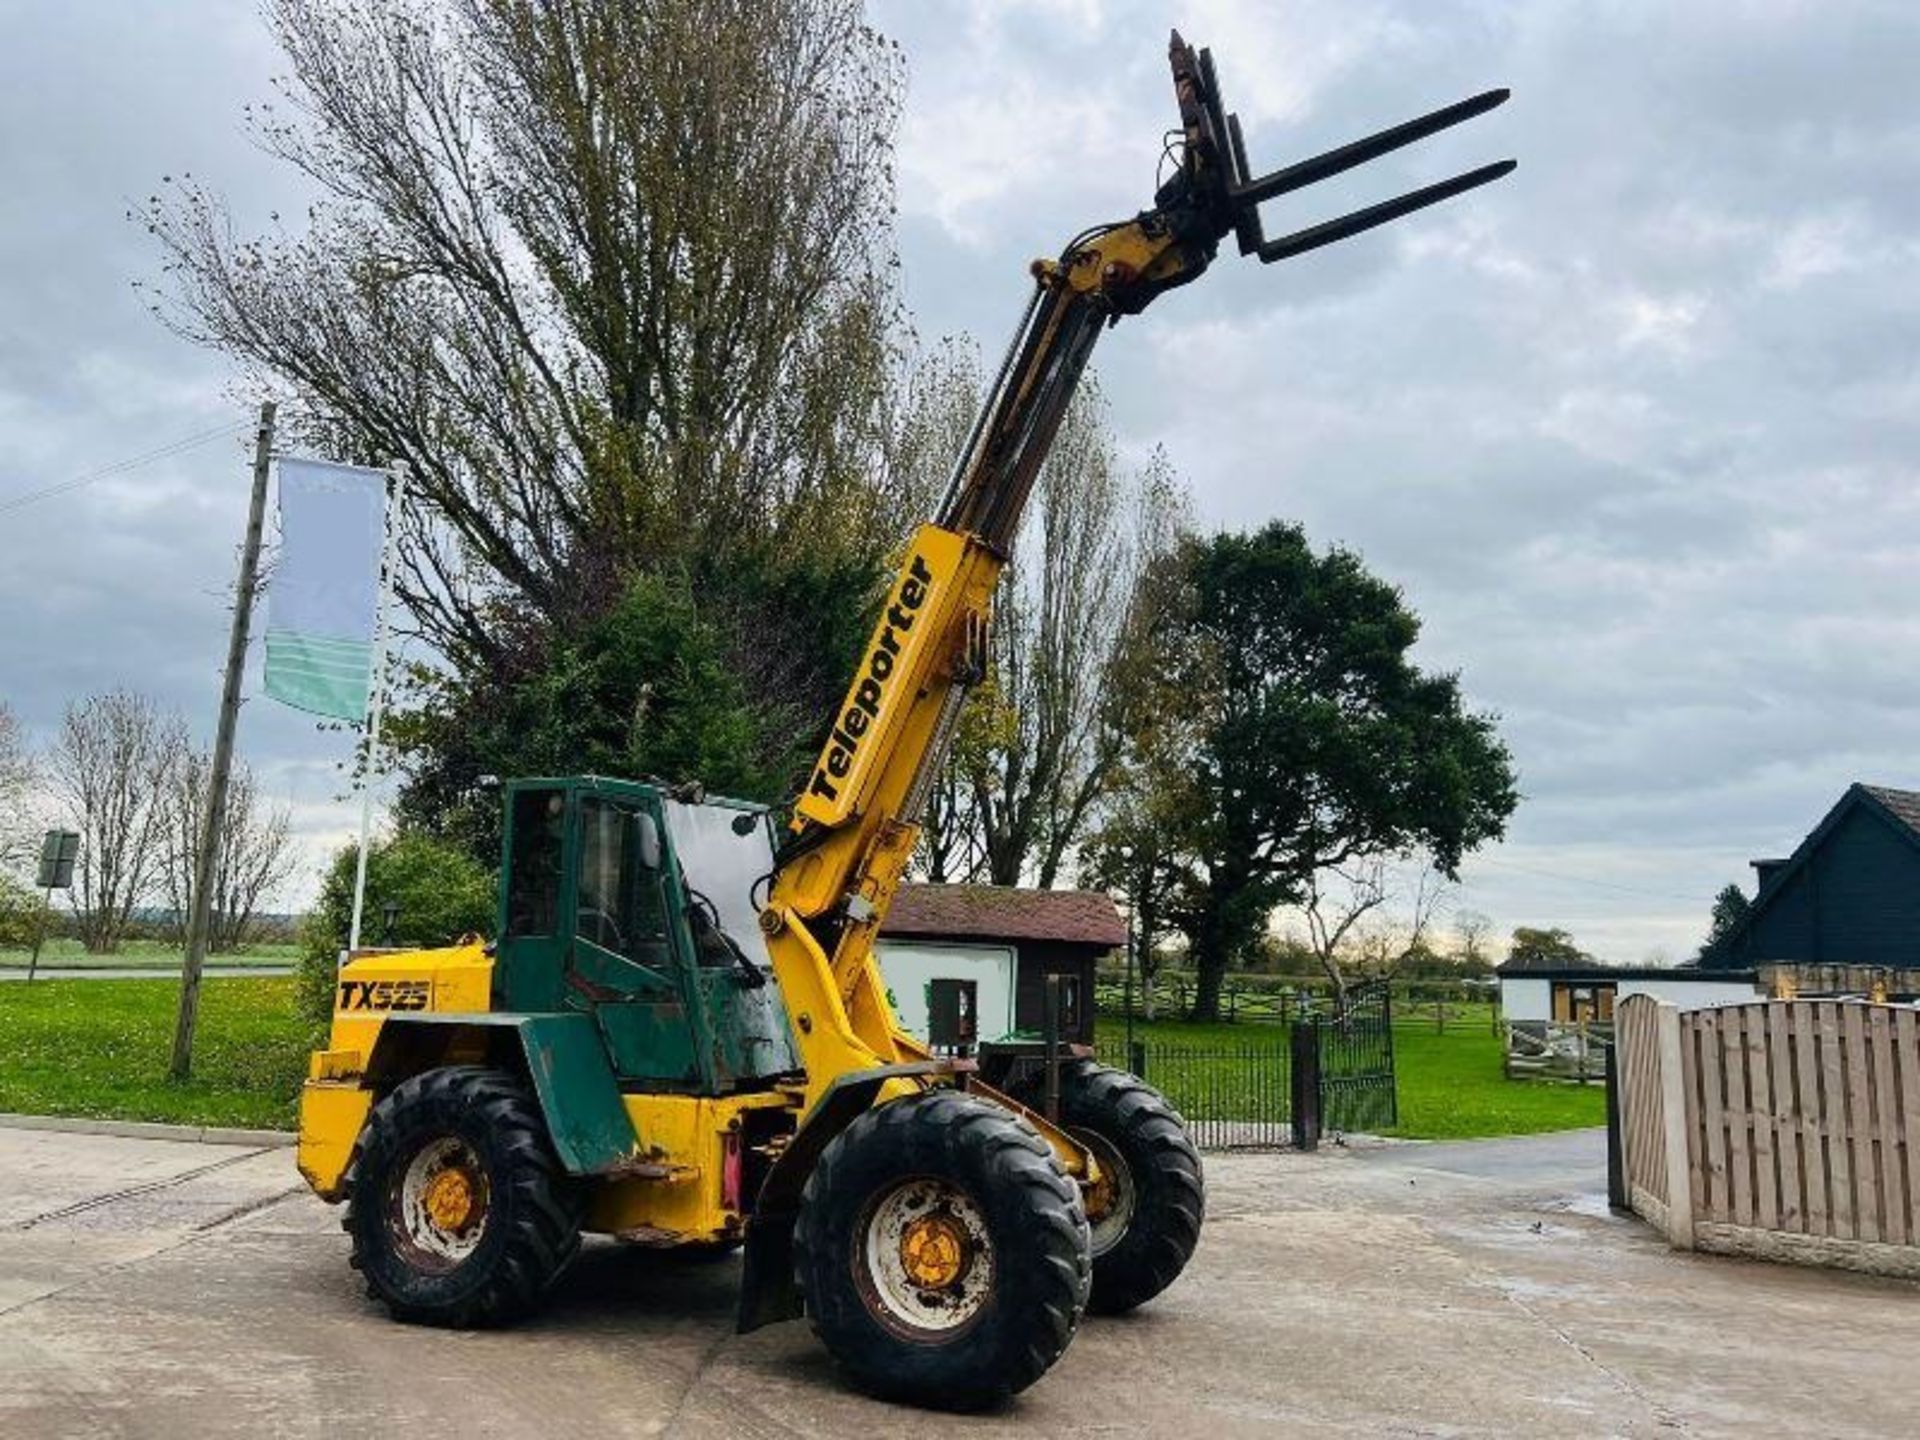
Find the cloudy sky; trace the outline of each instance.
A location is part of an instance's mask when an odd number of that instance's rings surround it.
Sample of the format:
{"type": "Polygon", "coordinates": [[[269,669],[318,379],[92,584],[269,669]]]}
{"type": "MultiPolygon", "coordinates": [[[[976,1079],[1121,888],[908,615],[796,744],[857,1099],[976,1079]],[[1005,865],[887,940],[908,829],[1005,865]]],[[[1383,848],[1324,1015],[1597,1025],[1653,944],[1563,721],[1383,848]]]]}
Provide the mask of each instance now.
{"type": "MultiPolygon", "coordinates": [[[[1305,3],[878,2],[876,20],[903,43],[912,72],[899,168],[908,301],[925,336],[971,331],[995,354],[1023,298],[1024,264],[1086,225],[1143,205],[1171,108],[1163,54],[1169,23],[1212,48],[1258,169],[1273,167],[1496,84],[1515,90],[1503,111],[1269,209],[1271,234],[1508,154],[1522,167],[1500,185],[1348,244],[1270,268],[1225,251],[1213,274],[1108,336],[1098,358],[1127,448],[1166,447],[1212,526],[1296,517],[1317,540],[1353,546],[1424,615],[1423,663],[1460,670],[1473,702],[1501,712],[1526,794],[1507,843],[1468,863],[1459,900],[1505,927],[1556,924],[1616,962],[1690,954],[1712,895],[1755,856],[1786,853],[1852,779],[1920,787],[1920,640],[1912,578],[1919,557],[1920,113],[1913,105],[1920,11],[1892,3],[1305,3]]],[[[121,682],[161,695],[210,731],[224,640],[223,594],[243,517],[245,423],[224,364],[158,328],[131,287],[157,264],[125,207],[183,169],[218,183],[248,222],[299,204],[300,190],[246,140],[239,118],[279,63],[245,0],[0,3],[0,588],[0,693],[44,736],[69,697],[121,682]],[[8,500],[228,424],[235,433],[37,503],[6,509],[8,500]]],[[[288,800],[313,855],[352,827],[335,769],[341,743],[269,703],[243,717],[243,751],[288,800]]]]}

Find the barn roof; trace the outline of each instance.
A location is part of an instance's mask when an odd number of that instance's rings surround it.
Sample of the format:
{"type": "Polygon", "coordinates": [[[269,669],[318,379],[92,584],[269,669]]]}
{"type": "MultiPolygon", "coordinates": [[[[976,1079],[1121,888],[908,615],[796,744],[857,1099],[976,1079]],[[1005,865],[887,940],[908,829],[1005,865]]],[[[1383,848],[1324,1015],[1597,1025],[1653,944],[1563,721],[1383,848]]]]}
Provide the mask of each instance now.
{"type": "Polygon", "coordinates": [[[1920,836],[1920,792],[1863,784],[1859,788],[1878,801],[1889,813],[1909,830],[1920,836]]]}
{"type": "MultiPolygon", "coordinates": [[[[1785,861],[1767,861],[1756,896],[1725,939],[1723,952],[1730,964],[1733,956],[1742,956],[1758,917],[1784,893],[1795,876],[1805,868],[1838,824],[1858,806],[1879,818],[1911,845],[1920,846],[1920,792],[1854,782],[1785,861]]],[[[1709,960],[1706,969],[1718,968],[1709,960]]]]}
{"type": "Polygon", "coordinates": [[[1110,896],[1101,891],[1045,890],[998,886],[942,884],[902,884],[880,931],[884,936],[1054,941],[1110,948],[1122,947],[1127,941],[1126,926],[1110,896]]]}

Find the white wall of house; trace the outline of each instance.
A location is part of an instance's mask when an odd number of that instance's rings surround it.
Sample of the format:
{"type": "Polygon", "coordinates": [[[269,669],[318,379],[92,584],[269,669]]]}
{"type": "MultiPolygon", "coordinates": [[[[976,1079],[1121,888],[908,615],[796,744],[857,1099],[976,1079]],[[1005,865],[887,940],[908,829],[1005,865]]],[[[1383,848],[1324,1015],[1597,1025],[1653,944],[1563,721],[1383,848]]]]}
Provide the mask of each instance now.
{"type": "MultiPolygon", "coordinates": [[[[1750,980],[1712,980],[1693,974],[1669,977],[1623,978],[1616,981],[1615,1004],[1634,994],[1647,994],[1685,1010],[1746,1003],[1763,997],[1750,980]]],[[[1500,981],[1502,1019],[1513,1021],[1544,1021],[1553,1019],[1552,980],[1523,976],[1501,976],[1500,981]]]]}
{"type": "Polygon", "coordinates": [[[1696,1009],[1746,1003],[1765,998],[1751,980],[1707,980],[1696,976],[1672,978],[1621,980],[1616,995],[1616,1004],[1634,994],[1646,994],[1682,1009],[1696,1009]]]}
{"type": "Polygon", "coordinates": [[[928,1035],[928,983],[935,978],[970,979],[976,982],[980,1042],[996,1041],[1013,1034],[1015,1026],[1016,951],[1005,946],[925,942],[882,938],[875,944],[881,971],[902,1027],[924,1042],[928,1035]]]}
{"type": "Polygon", "coordinates": [[[1551,984],[1547,980],[1522,977],[1500,977],[1501,1018],[1510,1021],[1543,1021],[1552,1019],[1551,996],[1551,984]]]}

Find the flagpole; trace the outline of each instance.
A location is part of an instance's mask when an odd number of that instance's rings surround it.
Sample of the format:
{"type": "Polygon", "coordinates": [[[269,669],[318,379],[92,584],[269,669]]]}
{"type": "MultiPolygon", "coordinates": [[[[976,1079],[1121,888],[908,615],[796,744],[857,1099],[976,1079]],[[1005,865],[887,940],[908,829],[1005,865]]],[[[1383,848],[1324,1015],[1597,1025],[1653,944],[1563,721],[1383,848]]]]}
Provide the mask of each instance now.
{"type": "Polygon", "coordinates": [[[388,617],[393,584],[397,531],[404,512],[408,475],[407,463],[400,459],[391,466],[392,487],[387,508],[371,674],[372,679],[367,753],[361,787],[361,808],[351,920],[347,949],[348,957],[360,947],[372,815],[373,783],[385,703],[387,654],[389,630],[388,617]]]}

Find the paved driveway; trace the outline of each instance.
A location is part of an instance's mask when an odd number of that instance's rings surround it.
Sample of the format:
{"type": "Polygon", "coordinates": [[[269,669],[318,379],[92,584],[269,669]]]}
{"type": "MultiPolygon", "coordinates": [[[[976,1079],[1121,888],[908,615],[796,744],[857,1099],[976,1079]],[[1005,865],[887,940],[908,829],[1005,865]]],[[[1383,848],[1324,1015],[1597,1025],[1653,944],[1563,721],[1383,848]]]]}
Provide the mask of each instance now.
{"type": "Polygon", "coordinates": [[[1608,1216],[1601,1199],[1598,1134],[1209,1160],[1209,1227],[1192,1270],[1169,1295],[1131,1318],[1088,1322],[1060,1366],[1002,1413],[955,1420],[892,1410],[846,1392],[802,1323],[732,1335],[733,1263],[686,1263],[603,1244],[590,1245],[550,1314],[511,1333],[452,1334],[394,1326],[369,1307],[347,1267],[336,1214],[296,1188],[289,1152],[0,1128],[0,1436],[518,1435],[833,1436],[929,1429],[977,1434],[1248,1435],[1891,1435],[1912,1432],[1913,1357],[1920,1334],[1920,1287],[1671,1252],[1636,1223],[1608,1216]]]}

